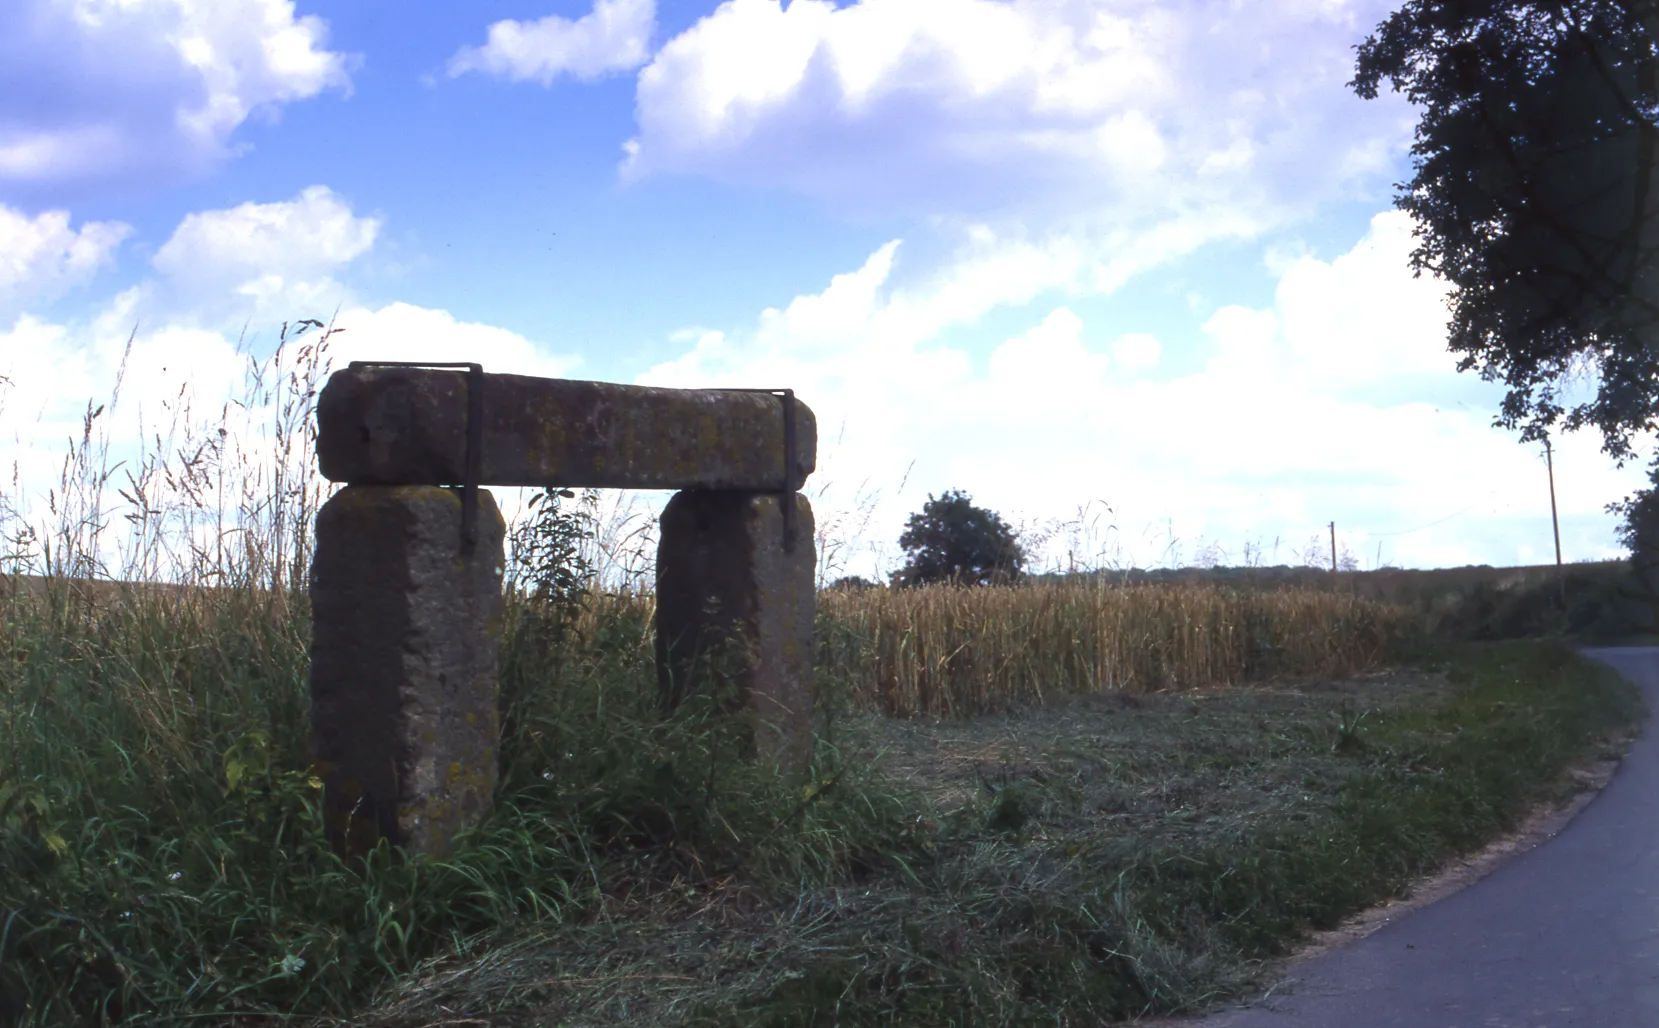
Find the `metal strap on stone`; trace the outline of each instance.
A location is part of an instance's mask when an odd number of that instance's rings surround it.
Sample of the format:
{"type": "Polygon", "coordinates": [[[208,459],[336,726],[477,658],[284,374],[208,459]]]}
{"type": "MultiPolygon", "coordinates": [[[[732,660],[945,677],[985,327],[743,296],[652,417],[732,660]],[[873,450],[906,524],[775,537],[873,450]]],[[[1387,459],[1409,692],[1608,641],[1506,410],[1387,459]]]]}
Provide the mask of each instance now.
{"type": "Polygon", "coordinates": [[[750,393],[760,393],[781,397],[784,423],[783,439],[785,478],[777,491],[781,508],[783,527],[783,548],[785,552],[793,552],[796,540],[796,527],[795,504],[789,501],[795,491],[791,470],[797,467],[797,444],[796,399],[793,389],[732,389],[727,391],[750,393]]]}
{"type": "Polygon", "coordinates": [[[465,463],[465,479],[463,483],[461,536],[464,550],[471,553],[478,541],[478,491],[481,475],[483,448],[484,404],[484,374],[481,364],[470,362],[448,362],[430,363],[414,362],[352,361],[347,367],[353,371],[369,368],[385,368],[466,369],[468,373],[467,389],[468,399],[465,463]]]}

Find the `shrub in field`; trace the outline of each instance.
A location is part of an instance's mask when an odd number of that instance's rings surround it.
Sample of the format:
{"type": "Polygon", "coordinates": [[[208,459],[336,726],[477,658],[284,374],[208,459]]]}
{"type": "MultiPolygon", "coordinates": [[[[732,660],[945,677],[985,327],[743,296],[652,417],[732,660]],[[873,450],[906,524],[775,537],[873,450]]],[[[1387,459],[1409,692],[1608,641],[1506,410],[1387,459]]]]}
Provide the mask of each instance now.
{"type": "Polygon", "coordinates": [[[975,506],[966,492],[951,490],[938,497],[929,496],[921,511],[910,516],[899,542],[906,554],[906,563],[893,577],[895,584],[909,586],[939,583],[971,584],[1004,583],[1018,579],[1026,558],[1011,527],[995,512],[975,506]]]}

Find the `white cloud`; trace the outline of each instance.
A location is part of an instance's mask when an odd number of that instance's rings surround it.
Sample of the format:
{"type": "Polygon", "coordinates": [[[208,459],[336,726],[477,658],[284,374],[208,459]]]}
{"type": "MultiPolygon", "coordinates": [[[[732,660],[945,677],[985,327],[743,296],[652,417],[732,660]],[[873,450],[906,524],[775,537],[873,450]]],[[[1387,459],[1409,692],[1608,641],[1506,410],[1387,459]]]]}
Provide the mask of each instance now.
{"type": "Polygon", "coordinates": [[[1390,10],[1386,0],[1301,0],[1266,6],[1216,0],[861,0],[841,7],[824,0],[729,0],[666,44],[638,77],[637,136],[626,145],[625,177],[690,172],[742,183],[783,185],[840,202],[981,219],[1015,213],[1047,219],[1156,223],[1205,210],[1244,211],[1248,221],[1274,220],[1324,199],[1379,188],[1409,141],[1410,114],[1397,99],[1362,102],[1344,87],[1352,72],[1352,46],[1390,10]]]}
{"type": "Polygon", "coordinates": [[[1370,233],[1353,248],[1328,264],[1305,255],[1291,262],[1281,273],[1277,306],[1284,314],[1284,337],[1299,360],[1316,367],[1334,383],[1360,387],[1381,377],[1439,373],[1449,361],[1445,345],[1447,287],[1433,278],[1415,279],[1402,270],[1405,257],[1416,246],[1410,216],[1397,211],[1374,218],[1370,233]],[[1355,319],[1355,310],[1388,311],[1388,317],[1355,319]]]}
{"type": "MultiPolygon", "coordinates": [[[[1520,561],[1549,531],[1547,497],[1535,454],[1490,424],[1498,388],[1457,372],[1445,344],[1444,287],[1409,274],[1410,226],[1399,213],[1386,213],[1349,252],[1329,262],[1303,257],[1286,265],[1271,308],[1225,307],[1204,321],[1190,359],[1171,361],[1172,341],[1113,332],[1068,306],[1004,300],[1003,305],[1031,312],[1029,326],[994,348],[984,363],[939,337],[997,304],[958,286],[974,279],[971,262],[920,287],[894,284],[898,247],[891,243],[823,291],[762,314],[754,331],[739,336],[705,331],[687,353],[640,376],[645,383],[691,387],[789,383],[815,411],[821,428],[820,472],[809,485],[825,514],[851,506],[853,493],[869,484],[886,491],[856,571],[895,559],[899,526],[926,494],[958,486],[1008,516],[1031,522],[1065,517],[1098,500],[1112,506],[1114,530],[1063,533],[1047,555],[1147,563],[1192,554],[1198,538],[1222,542],[1237,561],[1247,540],[1286,560],[1329,521],[1336,520],[1341,543],[1364,557],[1413,566],[1520,561]],[[1443,395],[1467,402],[1436,406],[1443,395]]],[[[1602,506],[1642,483],[1639,471],[1612,469],[1593,438],[1579,436],[1558,442],[1558,468],[1571,465],[1574,482],[1559,491],[1569,559],[1613,554],[1612,523],[1602,506]]]]}
{"type": "Polygon", "coordinates": [[[1158,364],[1162,349],[1161,344],[1155,336],[1145,333],[1128,333],[1118,338],[1112,345],[1111,350],[1113,358],[1119,366],[1128,371],[1142,371],[1151,369],[1158,364]]]}
{"type": "Polygon", "coordinates": [[[438,362],[471,361],[483,364],[489,372],[565,378],[580,363],[576,357],[552,353],[545,347],[509,330],[481,323],[458,321],[449,312],[398,302],[377,309],[355,308],[342,312],[333,322],[340,332],[331,342],[330,351],[338,367],[351,360],[431,361],[438,362]]]}
{"type": "MultiPolygon", "coordinates": [[[[199,409],[212,411],[236,395],[249,361],[247,345],[229,333],[182,324],[166,324],[154,329],[133,329],[133,293],[116,297],[88,325],[52,324],[26,315],[0,334],[0,376],[11,384],[0,418],[4,435],[49,441],[64,438],[89,403],[110,405],[123,415],[120,440],[135,443],[140,410],[161,402],[188,395],[199,409]]],[[[478,360],[493,372],[556,376],[567,375],[579,362],[573,357],[553,354],[525,337],[498,327],[457,320],[448,312],[397,302],[380,308],[352,307],[339,313],[327,352],[336,368],[352,360],[434,361],[478,360]]],[[[257,348],[267,351],[275,342],[265,338],[257,348]]]]}
{"type": "Polygon", "coordinates": [[[274,116],[283,104],[314,97],[328,89],[349,89],[349,56],[326,49],[327,25],[317,16],[296,17],[292,0],[23,0],[0,7],[0,184],[46,192],[83,184],[130,183],[135,175],[196,173],[233,152],[231,135],[256,112],[274,116]]]}
{"type": "Polygon", "coordinates": [[[1083,343],[1084,321],[1067,307],[1053,309],[1039,324],[999,345],[989,357],[988,380],[996,384],[997,391],[1039,422],[1047,417],[1047,404],[1089,403],[1093,396],[1092,390],[1107,378],[1111,362],[1105,354],[1093,351],[1083,343]],[[1030,401],[1040,395],[1048,402],[1042,407],[1030,401]]]}
{"type": "MultiPolygon", "coordinates": [[[[130,504],[118,491],[137,492],[124,476],[129,471],[142,478],[143,455],[167,458],[176,480],[188,440],[218,444],[217,427],[226,418],[231,431],[224,477],[212,474],[198,485],[209,492],[223,487],[232,519],[243,481],[251,482],[257,499],[268,487],[252,477],[271,471],[279,449],[273,444],[277,410],[268,393],[249,389],[249,351],[235,334],[187,324],[165,324],[153,330],[132,330],[136,290],[116,298],[87,325],[53,324],[25,315],[0,333],[0,529],[6,528],[6,510],[16,509],[35,525],[51,526],[76,517],[76,505],[97,493],[61,483],[68,441],[82,439],[85,415],[94,410],[92,460],[117,471],[101,494],[108,530],[99,551],[110,573],[121,573],[130,504]]],[[[449,312],[396,303],[378,308],[353,307],[340,313],[326,352],[335,369],[352,360],[479,361],[492,371],[551,376],[566,375],[578,364],[512,332],[492,326],[456,320],[449,312]]],[[[157,509],[172,509],[184,495],[158,478],[150,481],[146,501],[157,509]]],[[[516,491],[504,490],[497,498],[511,515],[522,506],[516,491]]],[[[256,349],[268,353],[273,342],[265,332],[256,349]]]]}
{"type": "MultiPolygon", "coordinates": [[[[84,320],[58,323],[27,313],[0,327],[0,455],[0,522],[15,507],[49,520],[47,492],[56,488],[60,507],[65,493],[58,482],[68,441],[82,437],[85,415],[95,410],[94,449],[107,442],[109,466],[122,468],[105,491],[106,511],[126,509],[115,488],[129,488],[123,476],[142,467],[141,451],[175,460],[181,451],[168,437],[175,423],[198,432],[197,441],[218,439],[212,427],[224,411],[246,426],[272,425],[271,400],[248,392],[249,353],[269,354],[277,325],[294,314],[291,303],[321,296],[342,305],[327,352],[335,368],[355,359],[406,361],[477,360],[493,371],[552,376],[567,375],[579,362],[504,328],[456,319],[451,313],[398,302],[373,308],[355,301],[334,276],[373,248],[380,221],[355,215],[347,203],[324,187],[311,187],[292,200],[187,214],[153,259],[157,275],[111,297],[84,320]],[[246,323],[253,328],[247,339],[238,329],[246,323]]],[[[50,242],[15,246],[20,254],[57,251],[56,261],[94,263],[99,233],[82,229],[88,254],[72,259],[76,237],[63,216],[19,223],[50,242]]],[[[256,439],[230,439],[240,450],[228,472],[232,492],[243,476],[268,468],[276,450],[256,439]]],[[[112,538],[126,532],[117,517],[112,538]]]]}
{"type": "Polygon", "coordinates": [[[45,211],[31,218],[19,211],[0,203],[0,318],[16,314],[22,304],[49,301],[90,279],[96,271],[112,262],[114,251],[131,232],[131,227],[119,222],[90,222],[73,229],[68,211],[59,210],[45,211]]]}
{"type": "Polygon", "coordinates": [[[514,81],[534,80],[546,87],[565,74],[580,81],[590,81],[605,75],[635,70],[649,60],[649,44],[655,21],[655,0],[597,0],[591,13],[574,20],[551,14],[535,21],[503,20],[489,25],[487,42],[483,46],[462,48],[448,61],[447,74],[452,78],[474,71],[514,81]]]}
{"type": "Polygon", "coordinates": [[[331,275],[371,250],[381,225],[380,218],[357,216],[348,204],[325,186],[309,186],[292,200],[266,203],[245,203],[232,208],[189,213],[155,254],[153,264],[162,275],[151,304],[172,312],[188,310],[201,317],[287,317],[293,310],[320,311],[345,300],[345,292],[331,275]]]}
{"type": "Polygon", "coordinates": [[[87,324],[59,324],[24,315],[0,334],[0,450],[6,457],[0,489],[7,506],[57,525],[75,520],[75,505],[92,494],[63,481],[62,475],[75,467],[64,459],[72,441],[78,444],[86,433],[85,417],[97,412],[90,426],[90,458],[94,471],[101,465],[115,471],[106,488],[105,518],[113,540],[125,525],[111,508],[121,506],[117,488],[133,491],[125,473],[142,478],[137,458],[141,440],[154,452],[158,434],[164,441],[160,446],[178,467],[172,425],[215,417],[229,399],[239,395],[246,361],[234,341],[217,332],[174,324],[135,333],[130,318],[134,293],[120,295],[87,324]]]}
{"type": "Polygon", "coordinates": [[[828,0],[728,0],[663,46],[638,78],[635,137],[626,145],[623,178],[693,173],[744,185],[791,188],[851,208],[887,211],[926,219],[929,241],[957,239],[957,251],[931,283],[908,283],[880,319],[893,331],[930,339],[933,325],[970,322],[980,313],[1056,291],[1071,296],[1113,293],[1140,272],[1170,264],[1221,240],[1249,240],[1313,214],[1331,200],[1382,197],[1410,140],[1411,110],[1395,97],[1364,103],[1347,90],[1354,44],[1388,10],[1384,0],[1296,0],[1267,8],[1221,0],[859,0],[839,7],[828,0]]]}
{"type": "Polygon", "coordinates": [[[153,258],[156,268],[170,277],[184,279],[220,274],[233,278],[273,272],[301,277],[337,268],[370,250],[381,225],[378,219],[357,217],[350,207],[325,186],[315,185],[303,190],[295,200],[269,203],[246,203],[230,208],[188,214],[153,258]]]}

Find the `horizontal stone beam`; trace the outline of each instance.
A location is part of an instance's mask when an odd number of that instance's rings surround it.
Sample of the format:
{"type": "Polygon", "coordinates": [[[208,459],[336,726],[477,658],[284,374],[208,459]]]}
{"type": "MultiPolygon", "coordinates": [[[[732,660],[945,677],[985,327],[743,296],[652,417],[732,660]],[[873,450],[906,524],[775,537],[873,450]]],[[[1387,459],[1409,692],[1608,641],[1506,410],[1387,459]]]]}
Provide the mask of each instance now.
{"type": "MultiPolygon", "coordinates": [[[[815,467],[817,435],[814,413],[803,403],[795,402],[795,465],[785,482],[785,417],[781,396],[734,390],[688,390],[499,374],[485,374],[480,485],[770,491],[798,488],[815,467]]],[[[469,375],[464,371],[404,368],[358,368],[335,372],[319,396],[317,448],[321,473],[332,481],[380,485],[456,485],[465,482],[469,375]]]]}

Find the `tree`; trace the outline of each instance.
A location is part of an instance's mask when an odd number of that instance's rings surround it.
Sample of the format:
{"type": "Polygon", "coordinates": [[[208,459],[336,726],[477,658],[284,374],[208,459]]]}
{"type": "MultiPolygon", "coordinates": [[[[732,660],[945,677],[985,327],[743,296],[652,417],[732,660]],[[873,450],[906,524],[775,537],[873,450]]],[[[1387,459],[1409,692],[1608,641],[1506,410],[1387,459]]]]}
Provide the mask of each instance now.
{"type": "Polygon", "coordinates": [[[879,583],[855,574],[840,577],[829,586],[830,590],[846,592],[859,592],[880,587],[879,583]]]}
{"type": "Polygon", "coordinates": [[[936,498],[931,495],[921,511],[910,516],[899,543],[908,556],[905,566],[891,577],[896,585],[916,585],[932,583],[986,584],[1016,580],[1027,558],[1011,528],[997,513],[973,505],[970,495],[954,489],[936,498]]]}
{"type": "Polygon", "coordinates": [[[1522,429],[1523,441],[1543,439],[1557,422],[1570,429],[1592,425],[1601,430],[1606,451],[1621,461],[1632,457],[1631,436],[1654,427],[1659,410],[1659,190],[1655,158],[1659,116],[1659,0],[1409,0],[1360,45],[1352,88],[1369,100],[1385,80],[1422,109],[1414,143],[1415,177],[1401,186],[1395,203],[1419,222],[1413,269],[1432,272],[1452,285],[1450,350],[1461,355],[1459,370],[1474,370],[1509,387],[1497,422],[1522,429]],[[1585,372],[1596,381],[1594,396],[1564,409],[1563,386],[1585,372]]]}
{"type": "Polygon", "coordinates": [[[1650,488],[1612,508],[1625,517],[1618,536],[1630,554],[1630,562],[1641,596],[1659,609],[1659,493],[1650,488]]]}

